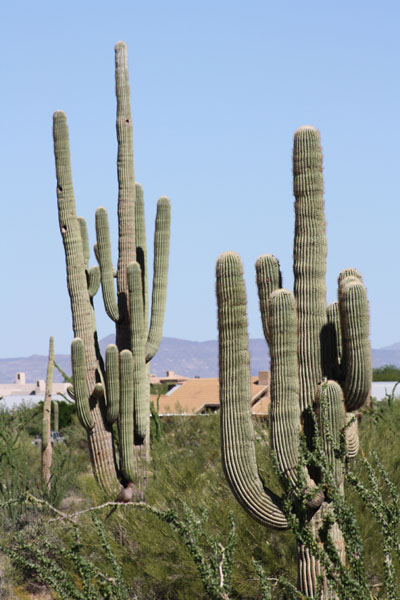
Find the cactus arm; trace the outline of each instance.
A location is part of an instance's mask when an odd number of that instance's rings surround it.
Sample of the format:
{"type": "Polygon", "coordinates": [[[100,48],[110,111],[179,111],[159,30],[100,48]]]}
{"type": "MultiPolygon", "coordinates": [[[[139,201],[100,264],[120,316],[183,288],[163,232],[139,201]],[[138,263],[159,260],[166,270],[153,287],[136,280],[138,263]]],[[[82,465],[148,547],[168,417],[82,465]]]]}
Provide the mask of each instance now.
{"type": "Polygon", "coordinates": [[[336,484],[343,492],[343,465],[341,459],[336,457],[335,453],[335,449],[339,448],[340,442],[340,435],[345,425],[345,409],[342,389],[337,382],[330,380],[318,386],[316,397],[316,402],[317,412],[322,422],[320,427],[323,450],[334,473],[336,484]]]}
{"type": "Polygon", "coordinates": [[[270,296],[273,291],[282,287],[282,279],[278,260],[272,255],[265,254],[259,257],[256,262],[256,272],[260,309],[264,334],[266,340],[269,345],[270,341],[270,337],[268,325],[268,301],[270,296]]]}
{"type": "Polygon", "coordinates": [[[141,284],[141,273],[139,264],[135,262],[128,265],[129,301],[131,336],[131,347],[134,358],[134,396],[135,400],[134,409],[134,420],[135,440],[143,440],[147,433],[149,417],[149,384],[145,361],[145,337],[143,323],[143,298],[141,284]]]}
{"type": "Polygon", "coordinates": [[[297,322],[295,300],[292,293],[284,289],[273,291],[270,297],[269,306],[270,353],[271,361],[270,365],[271,375],[271,446],[276,453],[280,471],[295,482],[295,471],[298,461],[298,453],[300,429],[300,415],[297,346],[297,322]]]}
{"type": "Polygon", "coordinates": [[[89,268],[90,252],[89,241],[86,220],[82,217],[78,217],[78,220],[80,228],[81,238],[82,243],[83,257],[86,270],[89,268]]]}
{"type": "Polygon", "coordinates": [[[358,453],[359,447],[358,419],[355,413],[350,412],[346,414],[346,425],[345,434],[346,448],[347,450],[346,455],[348,459],[352,459],[356,457],[358,453]]]}
{"type": "Polygon", "coordinates": [[[343,348],[343,373],[344,379],[342,384],[347,412],[352,412],[362,407],[369,396],[372,376],[372,362],[369,341],[369,314],[367,296],[365,287],[358,277],[351,276],[342,278],[339,285],[339,305],[342,328],[343,348]]]}
{"type": "Polygon", "coordinates": [[[148,288],[148,271],[147,250],[146,237],[143,188],[139,183],[135,183],[136,194],[135,209],[135,225],[136,247],[136,260],[140,266],[142,277],[143,305],[144,325],[144,331],[148,330],[149,293],[148,288]]]}
{"type": "Polygon", "coordinates": [[[117,420],[119,413],[120,391],[119,357],[118,349],[116,345],[111,344],[106,347],[106,383],[107,413],[106,417],[109,424],[113,423],[117,420]]]}
{"type": "Polygon", "coordinates": [[[321,353],[323,369],[323,376],[329,379],[340,381],[342,353],[342,336],[340,318],[339,305],[336,300],[327,307],[327,323],[323,330],[321,345],[321,353]]]}
{"type": "Polygon", "coordinates": [[[117,107],[117,118],[116,123],[118,146],[117,168],[118,182],[118,225],[119,229],[118,244],[118,295],[123,294],[125,300],[128,292],[127,271],[128,264],[136,260],[135,227],[135,200],[136,192],[135,187],[133,157],[133,130],[130,101],[130,95],[128,65],[127,48],[125,42],[118,42],[115,46],[115,76],[117,107]]]}
{"type": "Polygon", "coordinates": [[[90,391],[94,386],[95,382],[97,362],[93,345],[93,311],[87,291],[87,284],[80,226],[76,214],[75,202],[72,181],[70,158],[68,128],[65,113],[61,111],[55,111],[53,118],[53,132],[57,182],[57,193],[59,222],[65,253],[67,272],[67,284],[70,298],[74,335],[82,339],[85,347],[85,357],[87,372],[87,385],[90,391]]]}
{"type": "Polygon", "coordinates": [[[110,236],[107,211],[104,207],[99,207],[96,211],[96,235],[97,241],[96,250],[101,273],[101,277],[102,291],[105,310],[110,318],[116,323],[119,319],[119,313],[115,291],[114,276],[114,270],[112,262],[110,236]]]}
{"type": "Polygon", "coordinates": [[[152,301],[150,327],[146,345],[146,362],[150,361],[156,353],[159,347],[162,337],[162,331],[165,312],[167,289],[169,255],[170,233],[170,203],[169,199],[165,197],[161,197],[158,201],[155,229],[154,244],[154,256],[153,279],[152,301]]]}
{"type": "Polygon", "coordinates": [[[91,267],[87,273],[88,281],[88,293],[90,298],[93,298],[96,294],[99,288],[101,281],[101,275],[99,267],[96,265],[91,267]]]}
{"type": "Polygon", "coordinates": [[[299,334],[298,345],[300,388],[300,406],[302,410],[314,401],[316,389],[316,383],[322,381],[321,351],[320,332],[326,321],[326,286],[325,281],[327,246],[326,240],[323,196],[322,157],[319,132],[314,127],[306,126],[297,130],[294,137],[293,166],[295,205],[295,228],[294,251],[294,294],[297,302],[299,334]]]}
{"type": "Polygon", "coordinates": [[[222,457],[224,471],[228,482],[237,499],[250,515],[263,524],[278,529],[285,529],[289,526],[281,509],[280,498],[265,488],[258,472],[256,460],[253,425],[251,420],[250,393],[250,377],[246,306],[246,296],[240,257],[234,252],[223,253],[218,259],[216,271],[216,285],[218,308],[221,427],[222,457]]]}
{"type": "Polygon", "coordinates": [[[133,401],[134,393],[134,370],[132,353],[128,350],[123,350],[120,354],[120,448],[121,470],[125,485],[135,479],[133,450],[134,444],[134,423],[133,425],[134,413],[133,401]]]}
{"type": "MultiPolygon", "coordinates": [[[[272,291],[268,305],[268,326],[270,338],[271,376],[271,445],[276,454],[281,472],[295,484],[296,478],[296,469],[298,462],[300,423],[301,418],[299,400],[299,389],[297,343],[297,317],[295,300],[292,293],[284,289],[272,291]]],[[[323,493],[319,492],[308,499],[308,506],[313,509],[321,505],[324,499],[323,493]]],[[[305,468],[304,474],[307,490],[314,490],[316,485],[305,468]]]]}
{"type": "Polygon", "coordinates": [[[88,397],[88,392],[86,382],[86,377],[84,353],[84,346],[82,340],[79,338],[75,338],[71,344],[71,358],[72,366],[73,386],[77,413],[79,420],[85,429],[89,430],[93,428],[94,424],[93,418],[91,414],[88,397]]]}

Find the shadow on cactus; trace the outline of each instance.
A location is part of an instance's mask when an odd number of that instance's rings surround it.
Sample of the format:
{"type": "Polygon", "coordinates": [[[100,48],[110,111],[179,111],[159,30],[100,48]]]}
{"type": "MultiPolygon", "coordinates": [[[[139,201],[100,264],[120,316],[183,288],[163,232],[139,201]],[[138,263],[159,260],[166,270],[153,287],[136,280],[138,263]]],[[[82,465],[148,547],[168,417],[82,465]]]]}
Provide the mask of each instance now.
{"type": "MultiPolygon", "coordinates": [[[[322,484],[321,474],[318,468],[300,463],[299,434],[304,431],[308,448],[312,450],[316,424],[308,417],[308,407],[314,406],[316,414],[320,414],[321,394],[326,395],[330,430],[335,438],[348,422],[346,430],[347,457],[353,458],[358,452],[357,420],[352,417],[368,400],[371,381],[371,355],[369,341],[369,317],[366,290],[359,273],[354,269],[345,269],[338,277],[338,301],[327,307],[325,278],[327,249],[323,197],[322,156],[319,133],[314,127],[299,128],[294,137],[293,166],[295,205],[294,269],[294,292],[283,289],[278,260],[272,255],[261,256],[256,262],[257,282],[264,335],[269,345],[271,360],[271,445],[276,454],[280,471],[290,485],[296,485],[301,475],[302,484],[301,495],[306,499],[309,527],[316,544],[321,543],[321,526],[332,514],[331,501],[322,484]]],[[[246,294],[240,257],[233,251],[219,256],[216,268],[218,312],[221,417],[221,430],[223,465],[227,480],[237,499],[251,515],[263,525],[277,529],[287,529],[289,525],[284,509],[285,500],[266,488],[258,473],[250,408],[250,375],[246,307],[246,294]]],[[[309,597],[336,598],[329,588],[323,567],[302,540],[298,538],[298,590],[309,597]]],[[[342,463],[332,450],[332,446],[321,428],[321,442],[334,473],[337,487],[343,493],[344,476],[342,463]]],[[[330,538],[342,563],[346,561],[343,534],[334,520],[330,527],[330,538]]]]}
{"type": "Polygon", "coordinates": [[[118,172],[118,268],[113,268],[107,211],[101,207],[96,212],[96,243],[94,249],[99,266],[89,267],[90,251],[85,221],[76,215],[70,160],[68,129],[65,114],[61,111],[55,112],[53,131],[56,167],[59,222],[65,253],[68,286],[75,339],[72,343],[73,390],[78,416],[87,433],[92,466],[96,478],[106,492],[114,494],[120,482],[123,501],[143,497],[146,485],[149,456],[149,421],[150,413],[149,362],[157,351],[161,340],[166,298],[170,229],[170,201],[165,197],[159,198],[155,226],[153,282],[150,325],[149,320],[149,299],[143,192],[141,186],[135,183],[133,161],[133,135],[126,45],[119,41],[115,47],[115,71],[117,104],[118,172]],[[106,312],[116,325],[116,343],[107,347],[105,361],[101,357],[98,345],[93,300],[101,284],[106,312]]]}

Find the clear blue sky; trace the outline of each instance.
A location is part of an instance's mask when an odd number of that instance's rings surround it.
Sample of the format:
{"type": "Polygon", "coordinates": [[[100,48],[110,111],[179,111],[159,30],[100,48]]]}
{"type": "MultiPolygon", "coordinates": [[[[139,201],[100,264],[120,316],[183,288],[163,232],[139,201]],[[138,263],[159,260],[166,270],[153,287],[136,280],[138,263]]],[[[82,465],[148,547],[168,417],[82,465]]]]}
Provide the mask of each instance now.
{"type": "MultiPolygon", "coordinates": [[[[399,74],[400,42],[400,4],[395,1],[258,1],[212,0],[127,1],[71,0],[67,3],[15,1],[3,4],[0,27],[1,217],[1,298],[0,357],[14,357],[47,352],[49,335],[54,335],[56,352],[68,352],[72,333],[62,244],[58,228],[51,130],[53,110],[65,109],[69,120],[74,184],[79,214],[85,216],[94,242],[94,210],[100,205],[107,207],[116,230],[116,152],[114,74],[114,43],[122,39],[128,44],[133,111],[136,179],[144,185],[149,243],[152,239],[156,200],[162,194],[171,197],[173,216],[169,290],[164,335],[200,341],[216,338],[215,261],[220,252],[234,249],[242,255],[246,273],[251,337],[262,337],[253,263],[260,254],[270,251],[280,259],[286,288],[292,286],[292,252],[294,221],[291,173],[292,134],[303,123],[319,127],[323,143],[328,246],[328,301],[336,298],[336,277],[342,268],[353,265],[361,271],[368,288],[371,313],[371,342],[376,348],[400,341],[399,186],[400,93],[399,74]]],[[[103,313],[101,294],[96,301],[99,337],[112,333],[113,325],[103,313]]]]}

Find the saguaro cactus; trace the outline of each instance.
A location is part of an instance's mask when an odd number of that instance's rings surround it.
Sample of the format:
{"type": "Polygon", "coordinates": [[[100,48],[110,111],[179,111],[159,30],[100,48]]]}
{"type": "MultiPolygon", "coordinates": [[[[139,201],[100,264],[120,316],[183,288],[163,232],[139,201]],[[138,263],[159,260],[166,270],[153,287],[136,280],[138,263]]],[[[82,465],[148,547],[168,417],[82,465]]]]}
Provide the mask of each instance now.
{"type": "MultiPolygon", "coordinates": [[[[363,406],[368,397],[371,383],[371,355],[369,343],[369,321],[366,291],[359,273],[354,269],[347,269],[340,274],[338,300],[327,307],[325,279],[327,246],[326,241],[323,197],[322,156],[318,131],[312,127],[302,127],[295,133],[293,157],[295,208],[294,269],[294,294],[282,288],[278,259],[271,255],[261,256],[256,263],[257,281],[264,334],[269,345],[271,358],[271,444],[276,453],[281,472],[292,481],[296,481],[301,423],[306,407],[314,405],[317,412],[321,393],[326,394],[331,430],[337,437],[353,413],[363,406]]],[[[236,253],[228,252],[219,257],[216,268],[218,312],[221,417],[223,467],[230,486],[237,499],[252,516],[264,525],[277,529],[285,529],[288,525],[282,506],[282,499],[264,487],[257,468],[250,408],[250,375],[246,307],[246,295],[240,258],[236,253]]],[[[314,598],[321,569],[318,562],[305,547],[298,543],[298,589],[314,598]]],[[[311,527],[316,539],[323,515],[330,510],[329,500],[320,492],[309,501],[311,527]]],[[[334,456],[327,441],[323,440],[336,476],[337,485],[343,490],[343,466],[334,456]]],[[[358,450],[356,422],[347,431],[348,455],[354,457],[358,450]]],[[[345,560],[343,538],[337,524],[330,531],[341,560],[345,560]]],[[[305,469],[304,477],[310,492],[318,483],[318,475],[305,469]]],[[[332,597],[325,584],[324,598],[332,597]]],[[[305,422],[305,435],[312,436],[305,422]]]]}
{"type": "Polygon", "coordinates": [[[53,385],[54,361],[54,338],[50,336],[49,345],[49,352],[47,372],[46,378],[45,395],[43,406],[42,431],[41,460],[41,472],[44,483],[49,487],[50,485],[52,459],[51,428],[52,387],[53,385]]]}
{"type": "Polygon", "coordinates": [[[170,201],[165,197],[159,198],[155,226],[153,284],[150,328],[148,324],[148,281],[143,192],[141,186],[134,181],[133,152],[133,132],[130,101],[127,54],[126,44],[118,42],[115,47],[115,69],[117,106],[118,172],[118,243],[119,253],[117,271],[113,269],[107,211],[101,207],[96,212],[96,230],[97,242],[94,249],[99,265],[89,269],[89,244],[85,221],[77,218],[72,183],[68,131],[65,114],[58,110],[54,115],[54,147],[56,163],[59,222],[65,250],[68,288],[70,297],[75,338],[71,347],[73,375],[73,390],[79,418],[87,432],[94,474],[105,490],[113,490],[118,479],[124,488],[132,491],[135,482],[137,497],[143,497],[149,456],[149,418],[150,414],[148,364],[156,352],[161,341],[166,299],[170,228],[170,201]],[[116,344],[107,347],[105,365],[98,348],[93,299],[101,283],[106,312],[116,324],[116,344]],[[119,449],[115,443],[116,427],[118,431],[119,449]],[[114,277],[117,283],[117,293],[114,286],[114,277]]]}

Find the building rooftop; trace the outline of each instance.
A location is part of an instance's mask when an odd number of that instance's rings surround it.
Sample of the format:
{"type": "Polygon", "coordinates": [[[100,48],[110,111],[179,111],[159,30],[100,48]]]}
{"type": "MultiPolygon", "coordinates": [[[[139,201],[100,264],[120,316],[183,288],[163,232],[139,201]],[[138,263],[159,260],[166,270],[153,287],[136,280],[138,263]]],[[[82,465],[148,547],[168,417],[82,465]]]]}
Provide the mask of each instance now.
{"type": "MultiPolygon", "coordinates": [[[[161,395],[158,401],[159,411],[159,415],[184,414],[201,414],[218,410],[220,404],[219,397],[219,380],[216,378],[196,378],[189,379],[171,389],[167,394],[161,395]]],[[[253,414],[261,416],[266,416],[268,412],[269,402],[269,372],[260,372],[259,375],[251,378],[251,401],[253,414]]],[[[152,399],[155,403],[157,396],[153,394],[152,399]]]]}

